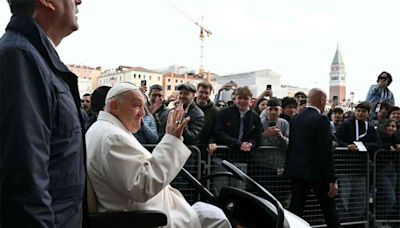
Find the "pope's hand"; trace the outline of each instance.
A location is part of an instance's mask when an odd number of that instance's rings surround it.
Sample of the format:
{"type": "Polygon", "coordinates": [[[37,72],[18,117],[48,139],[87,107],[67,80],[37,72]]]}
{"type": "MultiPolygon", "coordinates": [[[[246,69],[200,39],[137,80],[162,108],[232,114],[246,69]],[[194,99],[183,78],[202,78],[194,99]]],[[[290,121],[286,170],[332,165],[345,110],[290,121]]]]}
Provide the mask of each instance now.
{"type": "Polygon", "coordinates": [[[182,120],[182,119],[185,114],[185,112],[183,108],[183,103],[180,103],[176,109],[172,110],[169,112],[166,126],[166,133],[176,136],[177,138],[181,138],[184,129],[190,119],[190,117],[186,117],[186,118],[182,120]]]}

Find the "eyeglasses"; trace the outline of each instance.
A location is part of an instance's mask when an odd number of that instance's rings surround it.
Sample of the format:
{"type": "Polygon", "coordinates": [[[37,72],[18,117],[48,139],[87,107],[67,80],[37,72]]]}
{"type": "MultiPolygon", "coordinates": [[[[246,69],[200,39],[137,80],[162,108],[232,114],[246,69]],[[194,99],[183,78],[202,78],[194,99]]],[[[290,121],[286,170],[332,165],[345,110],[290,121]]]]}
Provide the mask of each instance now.
{"type": "Polygon", "coordinates": [[[225,107],[225,105],[223,104],[216,104],[216,107],[225,107]]]}

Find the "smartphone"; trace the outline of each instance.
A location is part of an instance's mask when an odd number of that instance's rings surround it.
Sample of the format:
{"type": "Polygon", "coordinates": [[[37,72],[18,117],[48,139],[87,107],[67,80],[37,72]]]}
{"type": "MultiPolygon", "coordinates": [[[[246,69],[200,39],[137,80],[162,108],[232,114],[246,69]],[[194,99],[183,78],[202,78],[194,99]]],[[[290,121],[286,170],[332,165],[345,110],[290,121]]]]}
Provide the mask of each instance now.
{"type": "Polygon", "coordinates": [[[272,85],[268,84],[266,86],[266,90],[271,90],[272,89],[272,85]]]}
{"type": "Polygon", "coordinates": [[[276,126],[276,122],[271,121],[270,123],[269,121],[269,127],[275,127],[276,126]]]}
{"type": "Polygon", "coordinates": [[[141,86],[146,86],[147,85],[147,81],[145,80],[141,80],[141,86]]]}

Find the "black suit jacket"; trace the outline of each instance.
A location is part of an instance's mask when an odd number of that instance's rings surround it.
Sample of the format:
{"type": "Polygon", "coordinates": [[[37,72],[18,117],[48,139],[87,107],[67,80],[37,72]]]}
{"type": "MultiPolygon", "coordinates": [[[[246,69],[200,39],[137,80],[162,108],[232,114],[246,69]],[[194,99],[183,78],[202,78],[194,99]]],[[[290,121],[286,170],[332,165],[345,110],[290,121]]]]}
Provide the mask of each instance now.
{"type": "Polygon", "coordinates": [[[330,123],[327,117],[322,115],[316,110],[312,108],[308,108],[298,115],[292,118],[290,125],[289,142],[289,146],[286,158],[286,174],[290,177],[308,181],[328,182],[331,183],[335,182],[335,177],[333,159],[332,136],[330,128],[330,123]]]}

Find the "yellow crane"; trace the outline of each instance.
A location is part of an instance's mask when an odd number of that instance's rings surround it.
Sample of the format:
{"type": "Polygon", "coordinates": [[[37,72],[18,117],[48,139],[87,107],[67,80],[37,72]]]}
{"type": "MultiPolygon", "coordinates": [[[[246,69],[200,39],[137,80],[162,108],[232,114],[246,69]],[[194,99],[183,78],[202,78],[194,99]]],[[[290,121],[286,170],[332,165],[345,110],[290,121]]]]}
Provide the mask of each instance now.
{"type": "Polygon", "coordinates": [[[203,64],[204,54],[204,44],[206,36],[208,37],[213,34],[212,33],[210,30],[206,29],[203,25],[204,18],[202,15],[201,19],[201,23],[198,22],[187,13],[182,10],[172,3],[169,4],[177,11],[183,15],[188,19],[194,24],[200,28],[200,36],[199,34],[200,42],[200,60],[199,75],[205,76],[204,75],[205,72],[203,64]]]}

